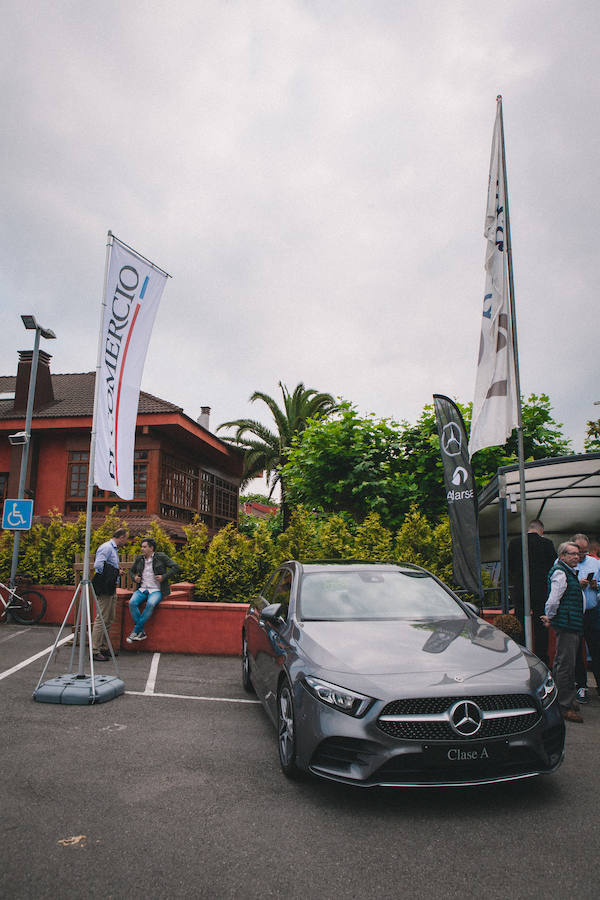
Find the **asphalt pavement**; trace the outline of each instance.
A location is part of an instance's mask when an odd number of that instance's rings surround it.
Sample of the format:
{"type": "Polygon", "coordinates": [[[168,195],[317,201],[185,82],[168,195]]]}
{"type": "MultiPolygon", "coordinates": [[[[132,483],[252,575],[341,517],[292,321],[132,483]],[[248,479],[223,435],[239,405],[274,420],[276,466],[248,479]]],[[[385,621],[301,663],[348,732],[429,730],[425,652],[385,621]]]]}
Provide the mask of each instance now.
{"type": "MultiPolygon", "coordinates": [[[[567,756],[562,768],[552,776],[493,786],[462,789],[359,789],[310,778],[289,782],[279,771],[275,733],[263,710],[241,688],[240,659],[122,651],[117,660],[127,693],[113,701],[92,706],[45,705],[31,699],[46,659],[27,661],[52,645],[57,632],[55,627],[0,625],[0,700],[2,712],[2,896],[13,898],[310,898],[539,898],[596,898],[600,892],[599,782],[600,700],[595,693],[583,711],[585,725],[567,725],[567,756]]],[[[69,671],[69,651],[63,647],[45,678],[69,671]]],[[[111,663],[103,663],[97,670],[112,673],[111,663]]]]}

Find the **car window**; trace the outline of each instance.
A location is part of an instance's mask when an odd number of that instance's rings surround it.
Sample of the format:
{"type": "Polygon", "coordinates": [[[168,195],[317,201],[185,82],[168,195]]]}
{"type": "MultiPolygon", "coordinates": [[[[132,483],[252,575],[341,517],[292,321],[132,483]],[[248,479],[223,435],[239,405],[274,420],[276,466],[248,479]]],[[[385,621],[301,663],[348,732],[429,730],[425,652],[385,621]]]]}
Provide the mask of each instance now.
{"type": "Polygon", "coordinates": [[[283,571],[281,579],[278,583],[271,602],[281,604],[281,610],[280,614],[282,619],[287,620],[289,610],[289,606],[293,576],[291,571],[287,569],[283,571]]]}
{"type": "Polygon", "coordinates": [[[395,619],[418,621],[433,619],[468,619],[468,615],[449,593],[427,573],[394,571],[364,570],[360,571],[337,571],[308,573],[303,576],[299,605],[299,618],[306,620],[362,620],[395,619]]]}
{"type": "Polygon", "coordinates": [[[273,597],[275,591],[281,575],[280,569],[278,570],[270,576],[264,586],[260,593],[259,601],[259,605],[261,609],[274,602],[273,597]]]}

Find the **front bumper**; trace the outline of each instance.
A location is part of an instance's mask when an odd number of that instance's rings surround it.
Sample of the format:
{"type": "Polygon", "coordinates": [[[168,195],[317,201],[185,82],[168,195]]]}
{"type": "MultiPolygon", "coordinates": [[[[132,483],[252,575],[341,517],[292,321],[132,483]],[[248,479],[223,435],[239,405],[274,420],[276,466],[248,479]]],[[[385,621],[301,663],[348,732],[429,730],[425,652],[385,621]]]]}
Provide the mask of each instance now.
{"type": "Polygon", "coordinates": [[[320,777],[365,787],[386,786],[409,787],[434,786],[470,786],[526,778],[553,772],[561,765],[564,754],[565,725],[556,700],[547,710],[541,710],[534,725],[516,733],[483,739],[419,740],[393,737],[381,730],[377,723],[385,704],[378,700],[363,717],[358,719],[330,707],[315,698],[301,683],[297,683],[295,691],[297,758],[298,766],[320,777]]]}

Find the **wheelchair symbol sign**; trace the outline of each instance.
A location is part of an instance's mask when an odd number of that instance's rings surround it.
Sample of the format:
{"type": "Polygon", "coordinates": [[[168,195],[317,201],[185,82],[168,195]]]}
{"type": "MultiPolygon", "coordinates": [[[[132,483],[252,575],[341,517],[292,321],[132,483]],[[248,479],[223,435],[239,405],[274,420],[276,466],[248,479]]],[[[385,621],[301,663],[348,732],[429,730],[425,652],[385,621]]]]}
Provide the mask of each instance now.
{"type": "Polygon", "coordinates": [[[6,499],[4,503],[2,526],[3,529],[14,530],[28,530],[32,527],[33,509],[33,500],[23,499],[19,500],[13,499],[6,499]]]}

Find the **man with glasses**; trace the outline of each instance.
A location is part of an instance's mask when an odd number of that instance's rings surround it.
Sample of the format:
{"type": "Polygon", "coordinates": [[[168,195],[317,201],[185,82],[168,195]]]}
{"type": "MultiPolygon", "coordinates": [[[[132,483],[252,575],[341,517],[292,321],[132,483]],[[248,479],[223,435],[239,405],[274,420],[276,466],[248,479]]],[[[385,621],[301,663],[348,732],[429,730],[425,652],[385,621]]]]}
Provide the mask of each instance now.
{"type": "Polygon", "coordinates": [[[596,682],[597,690],[600,685],[600,620],[598,604],[598,587],[600,562],[589,553],[590,542],[586,534],[578,533],[571,539],[578,547],[577,575],[583,592],[585,602],[583,622],[584,634],[584,641],[581,652],[577,654],[576,672],[577,700],[581,703],[590,702],[587,693],[587,675],[585,661],[588,650],[591,658],[591,668],[596,682]]]}
{"type": "Polygon", "coordinates": [[[576,569],[579,558],[579,548],[574,542],[565,542],[558,547],[558,559],[548,574],[549,595],[545,607],[545,614],[540,618],[546,627],[552,627],[556,635],[556,651],[554,659],[553,671],[558,693],[558,702],[564,719],[571,722],[583,723],[583,719],[577,710],[573,708],[576,701],[575,670],[577,654],[580,648],[583,631],[583,616],[584,600],[576,569]]]}

